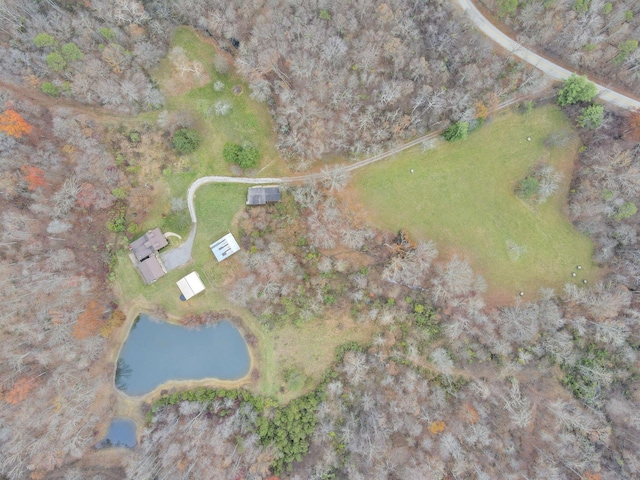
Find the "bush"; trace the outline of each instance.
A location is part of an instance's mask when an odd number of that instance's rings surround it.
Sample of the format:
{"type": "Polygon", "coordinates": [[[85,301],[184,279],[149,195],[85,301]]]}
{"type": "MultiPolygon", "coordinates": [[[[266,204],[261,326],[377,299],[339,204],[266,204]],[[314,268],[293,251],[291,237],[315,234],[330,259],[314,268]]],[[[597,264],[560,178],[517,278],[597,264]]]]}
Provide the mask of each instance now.
{"type": "Polygon", "coordinates": [[[82,60],[83,54],[75,43],[70,42],[62,46],[61,51],[62,55],[67,62],[76,61],[82,60]]]}
{"type": "Polygon", "coordinates": [[[106,28],[100,28],[99,31],[100,33],[107,41],[112,42],[114,41],[116,36],[114,31],[109,28],[104,27],[106,28]]]}
{"type": "Polygon", "coordinates": [[[577,123],[580,127],[590,129],[594,129],[598,127],[603,123],[604,113],[604,109],[602,105],[591,105],[591,106],[584,108],[581,113],[577,120],[577,123]]]}
{"type": "Polygon", "coordinates": [[[120,199],[125,199],[127,196],[127,191],[124,187],[119,187],[112,190],[112,194],[115,198],[120,199]]]}
{"type": "Polygon", "coordinates": [[[53,83],[49,82],[44,82],[41,86],[41,91],[46,94],[51,96],[56,97],[58,96],[60,92],[59,90],[53,83]]]}
{"type": "Polygon", "coordinates": [[[628,218],[637,213],[637,208],[635,204],[631,202],[626,202],[618,208],[614,217],[615,220],[619,221],[623,219],[628,218]]]}
{"type": "Polygon", "coordinates": [[[251,145],[240,145],[235,143],[227,142],[223,149],[223,157],[226,162],[236,164],[244,169],[256,168],[260,155],[258,149],[251,145]]]}
{"type": "Polygon", "coordinates": [[[198,132],[192,129],[183,128],[176,131],[173,137],[173,146],[179,153],[186,154],[194,152],[199,146],[201,142],[201,138],[198,132]]]}
{"type": "Polygon", "coordinates": [[[52,36],[45,33],[39,33],[33,40],[35,46],[39,48],[48,47],[54,47],[56,43],[55,39],[52,36]]]}
{"type": "Polygon", "coordinates": [[[47,55],[46,60],[48,67],[52,70],[56,72],[62,72],[66,66],[66,62],[61,54],[57,52],[53,52],[47,55]]]}
{"type": "Polygon", "coordinates": [[[447,141],[456,141],[461,140],[466,138],[468,133],[469,127],[469,123],[462,121],[458,121],[450,126],[444,131],[443,136],[447,141]]]}
{"type": "Polygon", "coordinates": [[[537,193],[540,186],[539,181],[534,177],[526,177],[520,181],[516,190],[516,194],[520,199],[526,200],[530,198],[537,193]]]}
{"type": "Polygon", "coordinates": [[[597,93],[597,87],[585,77],[572,74],[564,83],[558,94],[557,102],[560,106],[564,106],[581,102],[589,102],[597,93]]]}

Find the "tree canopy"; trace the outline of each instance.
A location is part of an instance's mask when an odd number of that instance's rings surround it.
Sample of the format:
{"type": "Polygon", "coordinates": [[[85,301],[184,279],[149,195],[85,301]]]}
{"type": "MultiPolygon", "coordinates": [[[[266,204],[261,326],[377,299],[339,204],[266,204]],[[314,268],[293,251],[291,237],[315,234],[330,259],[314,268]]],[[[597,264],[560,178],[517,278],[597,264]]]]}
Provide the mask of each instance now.
{"type": "Polygon", "coordinates": [[[604,107],[601,105],[591,105],[583,109],[580,115],[577,120],[578,125],[583,128],[592,129],[599,127],[602,123],[604,118],[604,107]]]}
{"type": "Polygon", "coordinates": [[[566,80],[558,93],[557,103],[561,106],[564,106],[581,102],[589,102],[597,93],[597,88],[595,84],[591,82],[585,77],[572,74],[572,76],[566,80]]]}
{"type": "Polygon", "coordinates": [[[464,139],[467,137],[469,126],[468,122],[458,121],[450,126],[444,131],[443,136],[447,141],[456,141],[464,139]]]}
{"type": "Polygon", "coordinates": [[[223,149],[223,157],[226,162],[236,164],[244,169],[254,168],[257,166],[260,155],[258,149],[251,145],[242,145],[230,142],[227,142],[223,149]]]}
{"type": "Polygon", "coordinates": [[[186,154],[194,152],[199,146],[201,142],[201,138],[199,133],[195,130],[191,129],[183,128],[176,131],[173,137],[173,145],[176,150],[180,153],[186,154]]]}
{"type": "Polygon", "coordinates": [[[0,114],[0,131],[8,135],[18,138],[25,134],[30,134],[32,127],[17,111],[10,109],[0,114]]]}

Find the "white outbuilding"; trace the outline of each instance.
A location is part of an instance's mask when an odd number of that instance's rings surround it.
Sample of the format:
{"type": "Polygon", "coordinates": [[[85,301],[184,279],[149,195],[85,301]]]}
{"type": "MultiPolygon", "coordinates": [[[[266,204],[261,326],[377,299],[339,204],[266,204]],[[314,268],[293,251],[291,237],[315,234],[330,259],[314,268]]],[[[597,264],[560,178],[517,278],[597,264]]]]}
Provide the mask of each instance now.
{"type": "Polygon", "coordinates": [[[176,282],[185,300],[188,300],[199,293],[205,290],[205,286],[202,281],[198,273],[194,271],[176,282]]]}
{"type": "Polygon", "coordinates": [[[223,237],[209,246],[218,261],[219,262],[224,260],[233,254],[240,250],[240,248],[237,242],[231,233],[229,233],[223,237]]]}

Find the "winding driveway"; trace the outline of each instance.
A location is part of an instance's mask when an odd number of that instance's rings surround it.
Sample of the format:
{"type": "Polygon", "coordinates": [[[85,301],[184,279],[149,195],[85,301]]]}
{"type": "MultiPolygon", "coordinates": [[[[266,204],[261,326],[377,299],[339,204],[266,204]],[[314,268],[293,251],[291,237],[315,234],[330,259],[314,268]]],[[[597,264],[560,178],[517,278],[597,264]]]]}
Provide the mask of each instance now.
{"type": "MultiPolygon", "coordinates": [[[[572,72],[554,63],[526,48],[505,34],[486,18],[482,14],[476,7],[471,0],[454,0],[467,15],[477,28],[499,45],[524,61],[537,68],[550,77],[557,80],[565,80],[571,76],[572,72]]],[[[595,82],[598,89],[598,97],[602,100],[618,107],[625,109],[640,109],[640,101],[617,92],[595,82]]]]}
{"type": "MultiPolygon", "coordinates": [[[[194,181],[188,189],[187,203],[192,222],[191,231],[185,242],[181,245],[161,254],[162,261],[166,269],[170,271],[187,263],[190,259],[197,226],[197,218],[195,210],[195,201],[196,191],[203,185],[213,183],[228,183],[258,185],[293,183],[299,183],[312,180],[321,180],[325,174],[320,173],[278,178],[274,177],[245,177],[211,176],[202,177],[194,181]]],[[[425,141],[438,138],[442,131],[435,131],[393,148],[387,151],[351,164],[344,167],[344,171],[350,172],[389,157],[402,151],[420,144],[425,141]]],[[[518,101],[514,99],[501,105],[501,109],[507,107],[518,101]]]]}
{"type": "MultiPolygon", "coordinates": [[[[279,178],[269,178],[214,176],[201,177],[192,183],[188,191],[188,209],[193,223],[189,236],[183,244],[162,254],[163,262],[168,271],[188,263],[190,259],[197,226],[197,220],[194,203],[196,191],[200,186],[211,183],[266,184],[298,183],[310,180],[320,180],[323,176],[322,172],[304,175],[279,178]]],[[[469,17],[476,27],[499,45],[519,58],[537,68],[547,75],[556,80],[565,80],[571,76],[572,72],[554,63],[526,48],[506,35],[481,14],[471,0],[454,0],[469,17]]],[[[420,137],[382,153],[345,166],[343,170],[350,172],[387,158],[402,151],[420,144],[425,141],[437,138],[442,131],[436,131],[420,137]]],[[[624,109],[640,109],[640,101],[631,98],[594,82],[598,88],[598,97],[604,101],[624,109]]],[[[521,100],[517,98],[500,105],[500,108],[505,108],[521,100]]]]}

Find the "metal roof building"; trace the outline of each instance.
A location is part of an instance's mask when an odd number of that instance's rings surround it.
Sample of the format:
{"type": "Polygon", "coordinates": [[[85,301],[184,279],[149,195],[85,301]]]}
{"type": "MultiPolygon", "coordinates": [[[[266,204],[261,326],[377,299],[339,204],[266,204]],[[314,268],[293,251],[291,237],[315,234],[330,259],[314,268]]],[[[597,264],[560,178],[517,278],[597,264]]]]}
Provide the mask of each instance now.
{"type": "Polygon", "coordinates": [[[209,246],[219,263],[241,249],[231,233],[229,233],[209,246]]]}
{"type": "Polygon", "coordinates": [[[246,205],[264,205],[271,202],[279,202],[281,199],[280,187],[276,185],[270,185],[268,186],[256,186],[250,187],[249,186],[246,205]]]}
{"type": "Polygon", "coordinates": [[[159,227],[149,231],[144,235],[130,244],[129,248],[133,253],[138,261],[141,261],[148,257],[153,253],[163,248],[169,244],[159,227]]]}
{"type": "Polygon", "coordinates": [[[205,290],[205,286],[201,280],[199,274],[194,271],[181,279],[176,283],[180,290],[185,300],[188,300],[199,293],[205,290]]]}

